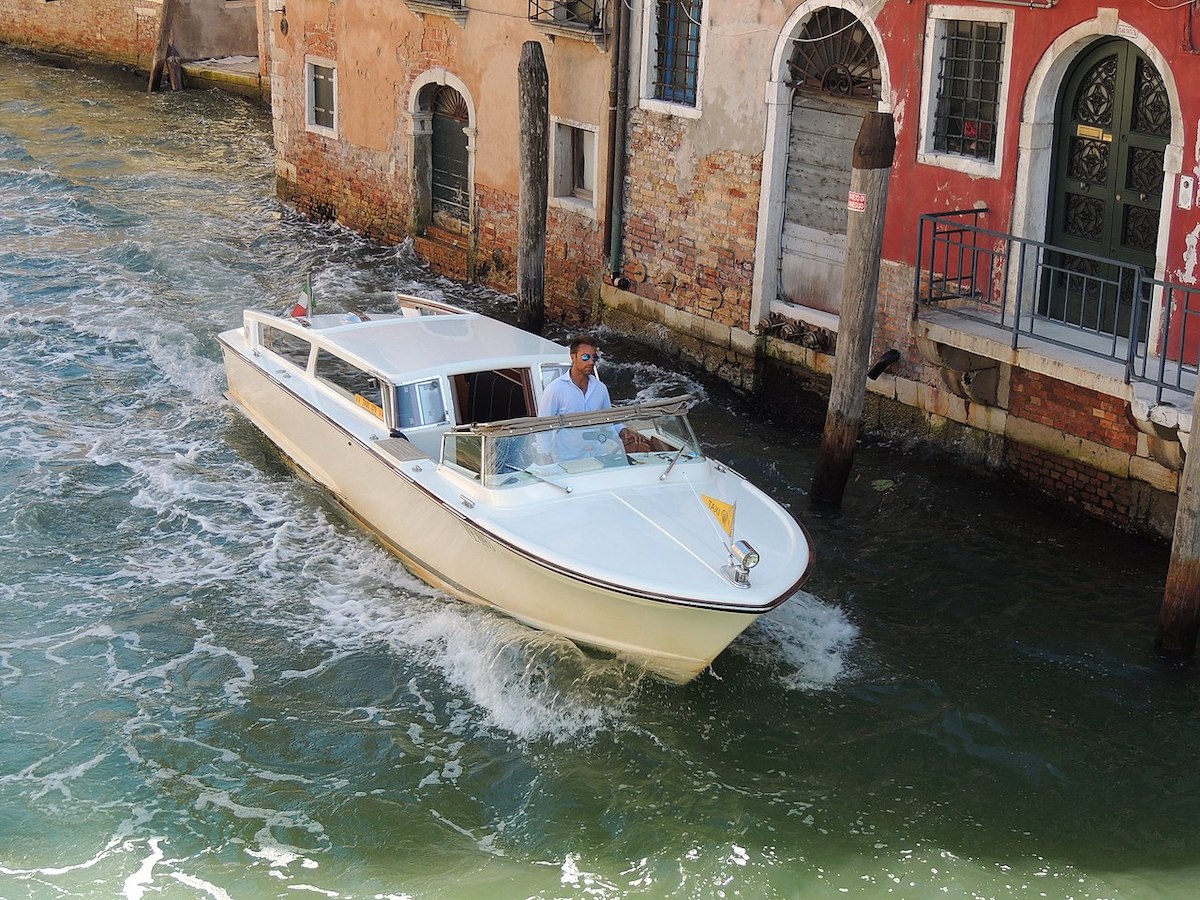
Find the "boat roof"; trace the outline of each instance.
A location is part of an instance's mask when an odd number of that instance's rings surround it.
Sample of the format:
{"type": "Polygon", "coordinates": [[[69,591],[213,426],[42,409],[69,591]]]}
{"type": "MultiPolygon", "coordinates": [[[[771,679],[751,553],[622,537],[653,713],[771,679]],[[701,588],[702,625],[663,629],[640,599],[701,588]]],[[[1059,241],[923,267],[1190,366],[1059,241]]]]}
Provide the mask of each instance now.
{"type": "Polygon", "coordinates": [[[448,308],[432,314],[373,314],[369,317],[337,314],[317,315],[301,320],[258,313],[263,319],[275,319],[270,323],[311,338],[394,383],[439,375],[517,367],[532,367],[544,362],[566,363],[569,359],[568,350],[555,342],[475,312],[448,308]]]}

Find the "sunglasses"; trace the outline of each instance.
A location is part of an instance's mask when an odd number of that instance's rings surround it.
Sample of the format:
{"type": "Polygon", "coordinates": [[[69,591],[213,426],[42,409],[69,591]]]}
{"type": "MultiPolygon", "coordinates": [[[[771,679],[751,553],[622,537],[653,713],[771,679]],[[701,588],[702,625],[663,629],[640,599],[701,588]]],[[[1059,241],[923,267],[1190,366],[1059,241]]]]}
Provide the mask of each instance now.
{"type": "Polygon", "coordinates": [[[585,353],[579,354],[579,358],[584,362],[593,361],[599,361],[602,356],[598,353],[591,354],[585,353]]]}

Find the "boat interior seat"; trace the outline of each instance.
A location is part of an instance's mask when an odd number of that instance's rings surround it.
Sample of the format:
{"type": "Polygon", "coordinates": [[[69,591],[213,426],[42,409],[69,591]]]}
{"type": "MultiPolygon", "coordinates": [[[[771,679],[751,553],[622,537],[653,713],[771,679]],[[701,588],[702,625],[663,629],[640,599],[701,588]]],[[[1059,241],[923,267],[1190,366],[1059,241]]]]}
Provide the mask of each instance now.
{"type": "Polygon", "coordinates": [[[496,371],[483,371],[468,374],[465,378],[467,387],[465,404],[461,402],[462,398],[461,389],[456,390],[460,399],[460,409],[464,416],[464,423],[476,422],[480,423],[497,421],[531,415],[523,385],[496,371]]]}

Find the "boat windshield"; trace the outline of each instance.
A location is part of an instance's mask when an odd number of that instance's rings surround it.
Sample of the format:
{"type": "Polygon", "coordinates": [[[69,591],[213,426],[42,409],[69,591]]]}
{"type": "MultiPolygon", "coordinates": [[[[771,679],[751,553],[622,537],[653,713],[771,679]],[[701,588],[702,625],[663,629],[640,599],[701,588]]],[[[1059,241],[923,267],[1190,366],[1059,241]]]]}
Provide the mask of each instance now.
{"type": "Polygon", "coordinates": [[[562,479],[583,474],[638,466],[671,467],[703,457],[686,414],[687,402],[664,408],[629,407],[627,412],[612,409],[589,419],[585,416],[517,420],[449,432],[444,436],[443,463],[462,469],[490,488],[511,488],[539,482],[557,483],[562,479]]]}

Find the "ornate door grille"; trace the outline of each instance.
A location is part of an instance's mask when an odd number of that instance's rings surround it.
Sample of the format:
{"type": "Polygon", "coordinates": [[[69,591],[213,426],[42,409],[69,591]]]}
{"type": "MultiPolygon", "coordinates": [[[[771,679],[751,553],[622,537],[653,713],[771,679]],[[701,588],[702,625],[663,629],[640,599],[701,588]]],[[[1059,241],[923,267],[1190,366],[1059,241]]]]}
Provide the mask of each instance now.
{"type": "MultiPolygon", "coordinates": [[[[1053,253],[1049,262],[1056,273],[1045,286],[1038,313],[1057,321],[1106,334],[1130,336],[1135,301],[1145,304],[1146,298],[1132,296],[1131,278],[1114,277],[1115,268],[1096,261],[1096,257],[1137,265],[1148,275],[1153,275],[1164,184],[1164,159],[1171,128],[1171,108],[1163,79],[1151,62],[1126,40],[1108,40],[1085,52],[1069,73],[1060,99],[1048,243],[1087,254],[1053,253]]],[[[1143,337],[1148,316],[1139,318],[1143,337]]]]}
{"type": "Polygon", "coordinates": [[[840,8],[826,7],[813,12],[793,43],[793,51],[788,63],[791,78],[788,84],[795,88],[838,96],[878,100],[881,95],[881,72],[877,51],[865,27],[851,12],[840,8]]]}

